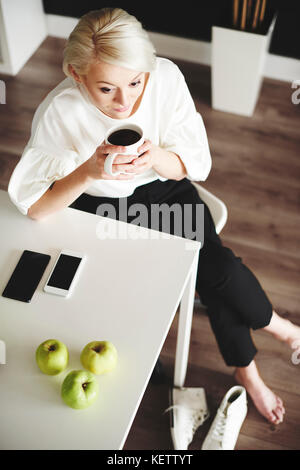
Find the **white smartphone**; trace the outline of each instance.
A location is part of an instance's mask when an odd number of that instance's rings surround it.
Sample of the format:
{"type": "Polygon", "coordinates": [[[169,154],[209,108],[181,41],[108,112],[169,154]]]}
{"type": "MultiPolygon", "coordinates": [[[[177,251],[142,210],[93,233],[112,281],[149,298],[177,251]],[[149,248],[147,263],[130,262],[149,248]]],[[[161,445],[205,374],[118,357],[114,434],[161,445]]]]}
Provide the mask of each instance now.
{"type": "Polygon", "coordinates": [[[44,287],[45,292],[62,296],[67,297],[70,295],[79,276],[80,271],[84,262],[85,256],[81,253],[74,252],[69,250],[62,250],[52,270],[44,287]]]}

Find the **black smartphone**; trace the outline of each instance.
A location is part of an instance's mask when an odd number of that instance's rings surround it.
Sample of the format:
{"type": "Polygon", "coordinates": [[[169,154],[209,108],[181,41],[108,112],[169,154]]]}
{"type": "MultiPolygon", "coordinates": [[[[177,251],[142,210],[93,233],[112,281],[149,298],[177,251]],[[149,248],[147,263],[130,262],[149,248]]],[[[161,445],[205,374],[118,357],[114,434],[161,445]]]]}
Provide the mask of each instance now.
{"type": "Polygon", "coordinates": [[[22,254],[17,265],[14,270],[2,294],[2,296],[25,302],[30,302],[35,291],[51,258],[50,255],[40,253],[27,250],[25,250],[22,254]]]}

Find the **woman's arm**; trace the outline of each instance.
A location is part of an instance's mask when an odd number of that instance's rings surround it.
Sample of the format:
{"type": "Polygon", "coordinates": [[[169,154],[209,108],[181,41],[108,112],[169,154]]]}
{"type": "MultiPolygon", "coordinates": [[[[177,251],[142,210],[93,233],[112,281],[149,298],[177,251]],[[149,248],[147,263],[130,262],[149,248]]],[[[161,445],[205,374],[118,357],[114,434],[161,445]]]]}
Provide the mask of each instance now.
{"type": "Polygon", "coordinates": [[[159,174],[164,177],[169,179],[180,180],[186,176],[186,169],[180,158],[174,153],[165,150],[157,146],[153,145],[150,141],[146,141],[139,150],[145,154],[139,157],[120,155],[114,159],[114,171],[120,170],[132,173],[127,175],[123,174],[113,177],[104,172],[104,162],[108,153],[117,153],[121,154],[125,149],[121,147],[106,145],[99,146],[93,156],[67,176],[56,181],[43,195],[43,196],[30,207],[27,214],[32,219],[38,220],[67,207],[75,200],[91,185],[94,180],[104,179],[117,180],[132,180],[135,174],[142,173],[151,167],[159,174]]]}
{"type": "Polygon", "coordinates": [[[90,183],[90,179],[88,176],[85,165],[83,164],[67,176],[59,180],[55,181],[39,200],[34,203],[28,210],[27,215],[31,218],[37,220],[41,219],[68,206],[87,189],[90,183]]]}
{"type": "MultiPolygon", "coordinates": [[[[34,203],[28,210],[27,215],[31,218],[37,220],[41,219],[51,214],[67,207],[83,193],[91,185],[94,180],[104,179],[117,180],[131,180],[135,176],[132,174],[121,174],[117,176],[111,176],[104,172],[104,162],[108,153],[116,153],[121,154],[125,149],[120,146],[115,146],[102,144],[98,147],[93,155],[85,162],[68,175],[54,182],[41,198],[34,203]]],[[[131,156],[119,155],[114,159],[114,171],[120,170],[131,171],[133,174],[134,169],[131,163],[135,157],[131,156]]]]}

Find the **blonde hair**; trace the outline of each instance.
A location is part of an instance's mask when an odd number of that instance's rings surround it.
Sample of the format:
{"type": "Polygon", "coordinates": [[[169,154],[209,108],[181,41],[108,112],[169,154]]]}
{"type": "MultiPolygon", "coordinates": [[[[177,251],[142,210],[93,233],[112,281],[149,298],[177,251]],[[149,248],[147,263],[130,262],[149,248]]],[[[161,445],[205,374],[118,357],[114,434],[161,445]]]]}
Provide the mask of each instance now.
{"type": "Polygon", "coordinates": [[[143,72],[151,72],[155,67],[156,59],[154,47],[141,24],[136,18],[120,8],[103,8],[103,9],[91,11],[81,17],[78,23],[70,35],[64,48],[63,69],[65,75],[70,76],[69,65],[72,65],[78,75],[87,75],[90,64],[102,61],[111,64],[143,72]]]}

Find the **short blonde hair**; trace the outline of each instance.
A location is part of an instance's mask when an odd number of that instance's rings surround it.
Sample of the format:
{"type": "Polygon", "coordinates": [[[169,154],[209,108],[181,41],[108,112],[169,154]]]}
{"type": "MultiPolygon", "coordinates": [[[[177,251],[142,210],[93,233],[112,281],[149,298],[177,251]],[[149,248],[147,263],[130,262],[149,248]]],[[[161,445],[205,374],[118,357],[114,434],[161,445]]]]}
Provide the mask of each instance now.
{"type": "Polygon", "coordinates": [[[70,35],[64,49],[63,70],[66,76],[71,76],[68,65],[72,65],[75,71],[79,75],[87,75],[91,63],[96,63],[100,61],[143,72],[150,72],[155,68],[156,58],[156,53],[154,47],[149,38],[147,33],[143,28],[141,24],[136,18],[120,8],[103,8],[103,9],[91,11],[81,17],[78,23],[70,35]]]}

